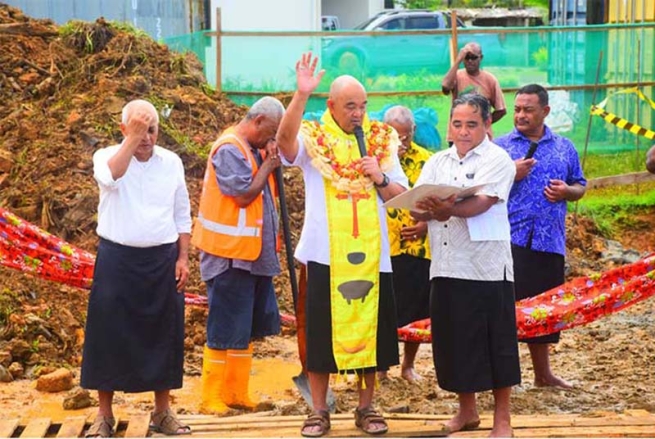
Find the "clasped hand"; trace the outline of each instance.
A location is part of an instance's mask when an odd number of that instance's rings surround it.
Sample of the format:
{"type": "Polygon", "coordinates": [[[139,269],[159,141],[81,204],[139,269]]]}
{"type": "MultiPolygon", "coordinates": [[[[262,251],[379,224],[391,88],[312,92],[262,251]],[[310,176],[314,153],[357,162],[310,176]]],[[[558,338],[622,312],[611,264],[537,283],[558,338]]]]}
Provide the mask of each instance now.
{"type": "Polygon", "coordinates": [[[431,196],[424,198],[416,203],[417,208],[424,212],[411,211],[411,215],[418,221],[425,221],[434,220],[442,222],[448,220],[452,215],[457,196],[454,194],[445,199],[441,199],[435,196],[431,196]]]}
{"type": "Polygon", "coordinates": [[[545,187],[544,192],[545,197],[551,202],[557,202],[562,200],[566,200],[569,192],[569,185],[565,182],[561,180],[555,179],[549,180],[549,185],[545,187]]]}
{"type": "Polygon", "coordinates": [[[266,147],[266,158],[262,164],[262,168],[269,174],[279,167],[281,164],[281,160],[277,146],[276,141],[270,140],[266,147]]]}

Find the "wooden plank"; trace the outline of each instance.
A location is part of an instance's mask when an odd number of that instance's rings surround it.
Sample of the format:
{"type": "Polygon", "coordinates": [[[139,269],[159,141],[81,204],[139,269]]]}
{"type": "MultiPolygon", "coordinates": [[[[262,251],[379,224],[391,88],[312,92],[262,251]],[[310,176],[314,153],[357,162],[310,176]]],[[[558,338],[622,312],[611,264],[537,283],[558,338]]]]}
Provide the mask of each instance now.
{"type": "MultiPolygon", "coordinates": [[[[649,426],[619,426],[615,427],[611,426],[599,427],[562,427],[540,428],[531,429],[513,428],[514,437],[518,438],[523,437],[580,437],[597,438],[620,437],[653,437],[654,425],[649,426]]],[[[452,433],[449,437],[487,437],[490,430],[476,430],[474,431],[452,433]]]]}
{"type": "MultiPolygon", "coordinates": [[[[291,426],[265,427],[258,428],[255,424],[250,428],[244,430],[240,429],[231,430],[225,426],[221,426],[221,430],[212,429],[209,425],[202,428],[194,428],[192,433],[193,437],[299,437],[302,423],[301,422],[291,426]]],[[[389,428],[388,436],[397,437],[435,437],[446,436],[435,426],[425,425],[425,421],[396,421],[388,420],[389,428]]],[[[354,420],[333,422],[329,435],[335,437],[361,437],[366,436],[361,430],[355,427],[354,420]]],[[[159,436],[159,434],[153,436],[159,436]]]]}
{"type": "MultiPolygon", "coordinates": [[[[224,31],[219,33],[224,37],[327,37],[331,38],[353,36],[379,36],[383,35],[392,36],[425,35],[436,35],[449,33],[451,29],[430,29],[428,30],[405,30],[383,31],[362,31],[350,30],[328,31],[224,31]]],[[[511,34],[516,33],[524,34],[529,33],[541,33],[545,34],[580,30],[574,26],[564,26],[553,29],[545,29],[542,27],[519,27],[499,29],[495,27],[491,28],[478,27],[474,28],[464,28],[458,31],[462,34],[475,33],[511,34]]],[[[614,25],[610,24],[603,27],[603,29],[623,28],[623,25],[614,25]]],[[[214,37],[220,32],[215,31],[206,31],[203,35],[214,37]]],[[[653,27],[648,23],[646,26],[636,26],[635,29],[639,29],[643,28],[648,29],[653,27]]]]}
{"type": "Polygon", "coordinates": [[[150,415],[148,414],[146,415],[141,415],[131,416],[128,422],[124,437],[129,438],[142,438],[147,436],[149,431],[150,419],[150,415]]]}
{"type": "Polygon", "coordinates": [[[86,417],[67,417],[62,424],[56,436],[58,438],[75,438],[80,437],[84,429],[86,421],[86,417]]]}
{"type": "MultiPolygon", "coordinates": [[[[554,432],[543,435],[548,436],[581,436],[598,437],[604,435],[615,435],[625,431],[637,437],[641,436],[655,425],[655,415],[638,411],[633,413],[619,414],[610,412],[596,416],[557,415],[541,417],[520,415],[513,416],[514,431],[523,431],[522,436],[542,435],[533,432],[554,432]],[[591,436],[591,432],[602,431],[591,436]]],[[[194,436],[203,437],[267,437],[271,436],[282,437],[297,437],[305,416],[273,416],[222,418],[207,416],[181,415],[180,419],[192,427],[194,436]]],[[[434,436],[441,430],[441,424],[453,416],[449,415],[386,414],[390,427],[390,435],[398,437],[405,436],[434,436]]],[[[355,428],[351,413],[332,415],[332,436],[355,437],[362,436],[361,431],[355,428]]],[[[487,436],[492,426],[492,418],[486,414],[482,419],[481,428],[474,432],[467,432],[466,436],[487,436]]]]}
{"type": "Polygon", "coordinates": [[[13,434],[17,427],[18,427],[19,421],[18,419],[9,419],[7,420],[0,420],[0,438],[10,438],[13,434]]]}
{"type": "Polygon", "coordinates": [[[44,438],[52,422],[49,418],[34,418],[29,421],[20,436],[20,437],[25,438],[44,438]]]}
{"type": "MultiPolygon", "coordinates": [[[[641,417],[629,418],[616,416],[614,417],[602,417],[598,418],[584,417],[557,418],[546,416],[540,418],[534,417],[524,417],[512,416],[512,425],[516,428],[534,428],[557,427],[595,427],[612,426],[649,425],[655,425],[655,418],[649,417],[641,417]]],[[[483,418],[482,426],[486,424],[483,418]]],[[[488,426],[491,428],[490,420],[488,426]]]]}
{"type": "MultiPolygon", "coordinates": [[[[417,90],[395,91],[371,91],[367,92],[367,96],[375,96],[379,97],[394,96],[443,96],[443,92],[440,90],[417,90]]],[[[228,90],[222,90],[223,93],[234,96],[256,96],[273,95],[285,97],[292,96],[294,92],[286,91],[282,90],[278,91],[250,91],[228,90]]],[[[568,91],[581,90],[590,90],[595,87],[593,84],[589,85],[583,84],[579,85],[549,86],[547,90],[564,90],[568,91]]],[[[628,82],[624,83],[615,83],[599,84],[597,89],[606,89],[635,87],[640,84],[636,82],[628,82]]],[[[507,87],[502,89],[506,93],[513,93],[518,91],[519,87],[507,87]]],[[[324,92],[316,92],[311,95],[315,97],[328,97],[328,93],[324,92]]],[[[642,86],[655,86],[655,81],[641,83],[642,86]]]]}
{"type": "Polygon", "coordinates": [[[591,179],[587,182],[587,187],[591,189],[595,189],[604,187],[642,183],[651,181],[655,181],[655,175],[645,171],[641,172],[637,172],[591,179]]]}
{"type": "MultiPolygon", "coordinates": [[[[519,427],[540,426],[595,425],[647,425],[655,421],[655,415],[645,411],[641,413],[637,411],[627,415],[610,412],[601,416],[563,414],[561,415],[534,416],[528,415],[514,415],[512,419],[514,424],[519,427]]],[[[307,417],[303,415],[277,416],[260,416],[244,415],[232,417],[220,417],[204,415],[179,415],[180,420],[191,425],[228,425],[230,429],[236,424],[245,426],[249,424],[261,425],[261,424],[273,423],[277,425],[283,425],[289,422],[294,423],[301,423],[307,417]]],[[[434,422],[444,422],[450,419],[453,415],[409,414],[383,413],[388,420],[398,420],[434,422]]],[[[342,420],[352,420],[354,416],[350,413],[332,414],[331,421],[336,422],[342,420]]],[[[483,424],[492,419],[490,415],[482,415],[481,419],[483,424]]]]}
{"type": "Polygon", "coordinates": [[[625,415],[629,416],[640,417],[651,417],[655,420],[655,414],[651,413],[646,410],[640,409],[629,409],[631,410],[626,410],[624,411],[625,415]]]}

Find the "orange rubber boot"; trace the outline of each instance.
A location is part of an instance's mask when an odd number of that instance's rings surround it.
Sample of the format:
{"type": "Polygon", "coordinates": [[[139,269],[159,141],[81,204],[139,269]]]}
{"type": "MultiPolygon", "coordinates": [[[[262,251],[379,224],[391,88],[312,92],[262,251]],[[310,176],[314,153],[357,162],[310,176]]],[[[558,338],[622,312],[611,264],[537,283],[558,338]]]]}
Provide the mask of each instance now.
{"type": "Polygon", "coordinates": [[[225,371],[227,350],[214,350],[205,345],[203,356],[201,400],[200,412],[204,414],[217,414],[226,413],[229,409],[222,399],[222,391],[225,379],[225,371]]]}
{"type": "Polygon", "coordinates": [[[251,400],[249,393],[249,381],[252,364],[252,356],[253,348],[251,343],[246,350],[227,350],[226,364],[224,378],[224,385],[222,391],[222,398],[224,403],[233,408],[250,409],[254,409],[258,403],[251,400]]]}

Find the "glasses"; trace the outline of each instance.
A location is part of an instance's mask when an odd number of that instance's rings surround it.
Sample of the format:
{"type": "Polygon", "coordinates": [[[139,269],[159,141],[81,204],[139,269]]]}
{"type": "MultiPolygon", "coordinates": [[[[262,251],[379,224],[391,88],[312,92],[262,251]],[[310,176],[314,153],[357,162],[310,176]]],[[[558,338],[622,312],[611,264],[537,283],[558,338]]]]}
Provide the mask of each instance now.
{"type": "Polygon", "coordinates": [[[465,58],[465,60],[471,61],[475,61],[481,58],[481,56],[475,55],[466,55],[465,58]]]}

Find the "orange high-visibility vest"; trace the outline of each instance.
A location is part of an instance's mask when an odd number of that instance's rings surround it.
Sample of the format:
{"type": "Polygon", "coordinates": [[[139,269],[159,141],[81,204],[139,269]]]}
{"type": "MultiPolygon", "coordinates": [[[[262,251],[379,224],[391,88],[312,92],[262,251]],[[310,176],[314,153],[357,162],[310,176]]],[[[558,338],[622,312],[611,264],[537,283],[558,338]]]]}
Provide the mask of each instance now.
{"type": "MultiPolygon", "coordinates": [[[[264,203],[263,198],[263,191],[246,207],[240,207],[232,196],[226,196],[220,190],[212,161],[214,155],[223,144],[235,144],[251,164],[253,178],[258,170],[258,166],[254,156],[246,142],[239,137],[234,128],[228,128],[213,145],[208,158],[201,196],[198,216],[195,220],[191,240],[192,244],[206,253],[225,258],[253,261],[259,257],[262,249],[262,231],[264,203]]],[[[272,173],[267,180],[273,197],[276,193],[274,180],[272,173]]]]}

